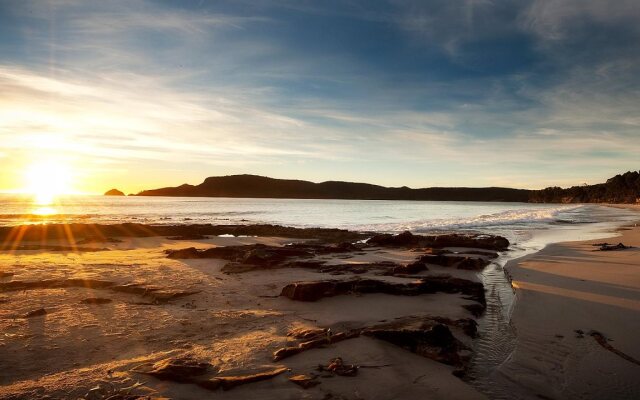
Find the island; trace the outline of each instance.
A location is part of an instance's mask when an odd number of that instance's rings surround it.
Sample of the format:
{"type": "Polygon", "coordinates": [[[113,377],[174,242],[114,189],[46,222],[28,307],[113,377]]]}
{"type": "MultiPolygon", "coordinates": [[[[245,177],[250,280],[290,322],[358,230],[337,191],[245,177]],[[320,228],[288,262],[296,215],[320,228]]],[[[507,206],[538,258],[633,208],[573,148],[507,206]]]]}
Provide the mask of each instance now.
{"type": "Polygon", "coordinates": [[[103,194],[106,196],[125,196],[125,194],[121,191],[117,189],[113,188],[115,189],[113,189],[109,190],[103,194]]]}

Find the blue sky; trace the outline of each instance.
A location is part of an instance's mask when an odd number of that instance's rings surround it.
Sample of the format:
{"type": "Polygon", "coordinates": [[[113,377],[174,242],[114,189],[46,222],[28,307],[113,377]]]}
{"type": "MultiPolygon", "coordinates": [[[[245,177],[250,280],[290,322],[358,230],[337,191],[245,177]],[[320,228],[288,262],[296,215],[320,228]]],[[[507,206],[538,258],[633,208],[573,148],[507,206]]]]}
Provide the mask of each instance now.
{"type": "Polygon", "coordinates": [[[318,181],[336,179],[400,186],[507,186],[531,188],[599,182],[619,172],[640,168],[640,8],[637,1],[548,0],[544,1],[179,1],[0,1],[0,159],[6,172],[0,179],[0,190],[19,188],[21,171],[41,158],[69,165],[79,190],[100,192],[113,186],[130,192],[152,187],[200,182],[206,176],[245,173],[318,181]]]}

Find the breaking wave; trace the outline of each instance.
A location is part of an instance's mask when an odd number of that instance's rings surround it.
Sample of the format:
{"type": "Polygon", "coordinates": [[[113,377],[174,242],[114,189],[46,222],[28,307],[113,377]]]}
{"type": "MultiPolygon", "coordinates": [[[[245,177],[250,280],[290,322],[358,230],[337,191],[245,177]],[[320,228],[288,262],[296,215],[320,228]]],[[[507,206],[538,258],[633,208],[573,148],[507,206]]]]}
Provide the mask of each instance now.
{"type": "Polygon", "coordinates": [[[359,227],[364,230],[385,231],[400,231],[425,232],[443,230],[471,230],[491,228],[509,228],[530,227],[534,225],[545,225],[551,223],[566,223],[570,224],[590,222],[582,219],[580,213],[575,212],[582,208],[582,205],[568,205],[551,208],[537,209],[526,208],[510,210],[494,213],[461,218],[426,219],[399,223],[375,224],[359,227]]]}

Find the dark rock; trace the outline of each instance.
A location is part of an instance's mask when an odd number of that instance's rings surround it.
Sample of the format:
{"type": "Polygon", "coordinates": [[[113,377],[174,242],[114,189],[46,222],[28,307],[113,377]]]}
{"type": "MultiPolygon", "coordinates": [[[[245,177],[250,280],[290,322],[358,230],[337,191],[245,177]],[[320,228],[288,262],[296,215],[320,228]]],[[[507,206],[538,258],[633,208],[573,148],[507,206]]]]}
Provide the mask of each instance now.
{"type": "Polygon", "coordinates": [[[425,263],[420,261],[417,261],[410,264],[405,265],[401,265],[393,269],[392,274],[414,274],[419,272],[428,271],[428,268],[425,263]]]}
{"type": "Polygon", "coordinates": [[[144,373],[155,377],[162,380],[167,380],[177,382],[189,382],[193,381],[194,377],[200,376],[206,374],[209,370],[210,364],[203,362],[199,362],[190,358],[174,358],[160,361],[154,364],[151,370],[144,373]]]}
{"type": "Polygon", "coordinates": [[[431,247],[463,247],[496,250],[500,251],[507,249],[510,243],[506,238],[499,236],[481,234],[477,235],[447,234],[446,235],[430,236],[427,242],[428,242],[431,247]]]}
{"type": "Polygon", "coordinates": [[[45,239],[62,239],[66,240],[70,237],[78,238],[91,236],[112,237],[128,237],[177,236],[191,235],[195,234],[216,236],[226,234],[238,236],[283,237],[320,240],[329,243],[338,243],[346,241],[356,241],[366,239],[370,234],[337,229],[319,228],[297,228],[266,224],[258,225],[213,225],[209,224],[159,225],[150,225],[138,223],[124,223],[107,225],[83,223],[50,224],[42,225],[38,224],[18,226],[14,227],[10,226],[0,227],[0,241],[15,238],[16,232],[20,232],[23,241],[39,241],[45,239]]]}
{"type": "Polygon", "coordinates": [[[420,257],[419,262],[447,267],[455,266],[457,269],[468,270],[481,270],[491,262],[483,258],[463,256],[447,255],[434,255],[428,254],[420,257]]]}
{"type": "Polygon", "coordinates": [[[418,261],[424,263],[441,266],[449,267],[454,265],[458,263],[464,259],[464,257],[456,256],[449,256],[441,254],[427,254],[418,258],[418,261]]]}
{"type": "Polygon", "coordinates": [[[289,377],[289,381],[298,385],[305,389],[307,389],[315,386],[321,383],[320,382],[315,376],[303,375],[294,375],[296,376],[289,377]]]}
{"type": "Polygon", "coordinates": [[[466,257],[456,265],[456,269],[478,271],[483,269],[490,264],[490,261],[480,258],[466,257]]]}
{"type": "Polygon", "coordinates": [[[485,311],[485,307],[480,304],[471,304],[467,305],[463,305],[462,307],[469,311],[470,313],[476,317],[477,317],[481,316],[484,312],[485,311]]]}
{"type": "Polygon", "coordinates": [[[409,230],[397,235],[385,234],[375,235],[367,241],[367,245],[389,247],[430,247],[434,248],[455,247],[464,247],[480,249],[499,250],[506,250],[509,245],[509,241],[505,238],[500,236],[472,234],[471,235],[453,234],[446,234],[433,236],[413,235],[409,230]]]}
{"type": "Polygon", "coordinates": [[[167,237],[167,239],[172,240],[202,240],[209,239],[209,237],[204,235],[198,234],[192,234],[188,235],[174,236],[167,237]]]}
{"type": "Polygon", "coordinates": [[[81,303],[84,304],[107,304],[112,302],[112,300],[107,298],[100,298],[95,297],[91,298],[88,298],[81,300],[81,303]]]}
{"type": "Polygon", "coordinates": [[[610,245],[606,243],[603,243],[599,248],[600,251],[607,251],[622,250],[632,248],[632,246],[627,246],[622,243],[618,243],[617,245],[610,245]]]}
{"type": "Polygon", "coordinates": [[[339,376],[345,376],[352,377],[357,375],[358,371],[358,366],[351,364],[345,364],[341,357],[337,357],[330,360],[327,366],[318,365],[318,370],[323,371],[327,371],[339,376]]]}
{"type": "Polygon", "coordinates": [[[415,295],[440,292],[449,293],[461,293],[467,295],[469,299],[485,304],[484,288],[481,283],[448,276],[427,276],[418,281],[404,284],[371,279],[359,279],[339,281],[333,280],[306,282],[298,282],[287,285],[282,290],[280,295],[298,301],[316,301],[322,298],[353,293],[359,294],[372,293],[382,293],[394,295],[415,295]]]}
{"type": "Polygon", "coordinates": [[[224,391],[229,390],[241,385],[265,380],[270,379],[283,373],[289,371],[289,369],[285,367],[281,367],[270,371],[262,372],[253,374],[234,376],[219,377],[213,378],[219,381],[221,386],[224,391]]]}
{"type": "Polygon", "coordinates": [[[472,250],[467,250],[463,252],[466,254],[479,255],[484,256],[490,259],[494,259],[498,257],[499,255],[498,253],[490,251],[472,250]]]}
{"type": "Polygon", "coordinates": [[[382,234],[376,235],[370,238],[366,243],[373,246],[381,246],[385,247],[390,246],[398,246],[396,247],[417,245],[420,241],[420,236],[413,235],[410,231],[405,231],[401,233],[396,235],[388,234],[382,234]]]}
{"type": "Polygon", "coordinates": [[[76,242],[76,245],[81,245],[97,243],[120,243],[123,241],[118,239],[109,237],[93,236],[89,237],[85,237],[85,238],[81,240],[76,242]]]}
{"type": "Polygon", "coordinates": [[[378,339],[387,341],[422,356],[450,365],[459,366],[463,365],[463,361],[458,353],[460,350],[465,349],[465,346],[455,338],[448,327],[442,324],[437,324],[428,329],[424,330],[420,329],[415,329],[411,330],[407,329],[396,330],[386,329],[370,329],[365,331],[364,334],[369,335],[378,339]]]}
{"type": "Polygon", "coordinates": [[[200,258],[200,253],[194,246],[189,248],[174,250],[167,250],[167,257],[171,259],[193,259],[200,258]]]}
{"type": "Polygon", "coordinates": [[[305,349],[301,347],[296,346],[296,347],[291,346],[289,347],[280,348],[273,353],[273,360],[275,361],[279,361],[281,360],[300,353],[304,351],[305,349]]]}
{"type": "Polygon", "coordinates": [[[331,281],[319,282],[300,282],[287,285],[282,290],[280,295],[287,297],[292,300],[303,301],[316,301],[324,297],[335,295],[336,282],[331,281]]]}
{"type": "Polygon", "coordinates": [[[176,250],[167,250],[167,258],[178,259],[201,258],[214,258],[223,259],[238,263],[247,265],[266,266],[272,266],[283,262],[291,258],[295,258],[299,257],[306,258],[314,256],[314,252],[315,246],[307,247],[303,247],[285,246],[281,247],[275,246],[268,246],[261,244],[253,244],[255,245],[232,246],[225,246],[210,248],[202,250],[191,248],[176,250]]]}
{"type": "Polygon", "coordinates": [[[313,328],[309,329],[298,329],[288,332],[287,336],[293,337],[297,339],[305,339],[305,340],[318,338],[319,337],[323,337],[327,334],[327,330],[322,328],[313,328]]]}
{"type": "Polygon", "coordinates": [[[40,308],[40,309],[33,310],[25,314],[24,314],[23,318],[30,318],[34,317],[43,316],[47,314],[47,312],[44,308],[40,308]]]}
{"type": "Polygon", "coordinates": [[[460,327],[466,335],[472,338],[478,337],[478,323],[474,319],[468,318],[460,319],[454,321],[454,325],[460,327]]]}
{"type": "Polygon", "coordinates": [[[289,346],[276,350],[273,354],[273,361],[279,361],[307,350],[320,347],[327,345],[358,337],[360,334],[360,330],[350,330],[352,331],[339,332],[333,335],[326,331],[325,330],[325,335],[314,337],[310,340],[300,343],[296,346],[289,346]]]}

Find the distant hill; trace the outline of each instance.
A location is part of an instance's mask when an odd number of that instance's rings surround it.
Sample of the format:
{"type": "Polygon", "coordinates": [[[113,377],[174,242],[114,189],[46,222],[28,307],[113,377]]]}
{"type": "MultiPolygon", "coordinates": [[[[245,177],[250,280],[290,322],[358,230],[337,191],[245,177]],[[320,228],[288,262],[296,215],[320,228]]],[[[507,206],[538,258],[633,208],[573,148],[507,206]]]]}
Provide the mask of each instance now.
{"type": "Polygon", "coordinates": [[[617,175],[609,179],[604,183],[591,185],[575,186],[565,189],[558,187],[549,187],[542,190],[532,191],[530,195],[530,202],[543,203],[640,203],[640,171],[630,171],[621,175],[617,175]]]}
{"type": "Polygon", "coordinates": [[[406,187],[386,187],[370,184],[335,181],[316,183],[300,180],[291,180],[277,179],[253,175],[233,175],[207,178],[199,185],[184,184],[180,186],[141,191],[137,196],[172,196],[195,197],[275,198],[314,199],[350,199],[373,200],[429,200],[452,201],[494,201],[525,202],[529,200],[529,190],[496,187],[476,188],[454,187],[437,187],[418,189],[413,189],[406,187]]]}

